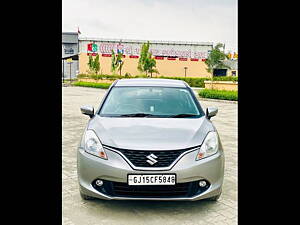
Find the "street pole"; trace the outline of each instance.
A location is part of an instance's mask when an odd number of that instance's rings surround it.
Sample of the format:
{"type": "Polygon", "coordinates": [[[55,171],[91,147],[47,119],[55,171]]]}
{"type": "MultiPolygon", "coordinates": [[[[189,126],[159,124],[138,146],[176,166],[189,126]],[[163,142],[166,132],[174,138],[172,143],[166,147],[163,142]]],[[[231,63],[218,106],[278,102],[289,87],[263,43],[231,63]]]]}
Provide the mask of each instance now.
{"type": "Polygon", "coordinates": [[[185,76],[186,78],[186,73],[187,67],[184,67],[185,72],[185,76]]]}
{"type": "Polygon", "coordinates": [[[120,77],[121,75],[121,61],[119,64],[120,72],[120,77]]]}
{"type": "Polygon", "coordinates": [[[71,83],[71,66],[72,62],[68,63],[70,64],[70,85],[71,83]]]}

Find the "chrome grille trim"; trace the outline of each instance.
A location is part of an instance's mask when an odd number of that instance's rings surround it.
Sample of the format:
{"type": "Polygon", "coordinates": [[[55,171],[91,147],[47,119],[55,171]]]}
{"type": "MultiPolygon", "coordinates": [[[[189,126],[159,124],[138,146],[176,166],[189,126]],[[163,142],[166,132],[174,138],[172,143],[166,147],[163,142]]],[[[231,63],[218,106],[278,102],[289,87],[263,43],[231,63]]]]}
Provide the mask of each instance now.
{"type": "MultiPolygon", "coordinates": [[[[172,169],[173,166],[185,155],[189,153],[200,149],[201,146],[194,147],[189,149],[185,151],[177,157],[171,165],[167,167],[138,167],[132,164],[128,158],[121,152],[114,148],[109,146],[103,145],[103,148],[106,150],[112,151],[120,155],[132,168],[132,169],[136,170],[151,171],[166,171],[172,169]]],[[[145,151],[149,151],[153,152],[154,151],[148,150],[142,150],[145,151]]],[[[169,151],[167,150],[161,150],[164,151],[169,151]]]]}

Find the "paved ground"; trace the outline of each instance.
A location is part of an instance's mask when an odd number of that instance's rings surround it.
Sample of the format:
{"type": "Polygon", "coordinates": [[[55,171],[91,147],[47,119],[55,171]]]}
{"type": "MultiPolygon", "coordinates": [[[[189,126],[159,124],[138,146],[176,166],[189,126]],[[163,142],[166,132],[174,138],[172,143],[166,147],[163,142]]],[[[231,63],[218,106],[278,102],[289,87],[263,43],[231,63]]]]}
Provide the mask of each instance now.
{"type": "Polygon", "coordinates": [[[221,224],[237,224],[237,104],[207,101],[201,101],[202,107],[215,106],[219,107],[219,112],[217,116],[212,119],[219,132],[225,152],[225,176],[223,192],[218,202],[201,201],[195,202],[172,202],[126,201],[103,201],[99,200],[91,201],[85,201],[81,199],[78,191],[78,187],[76,169],[76,149],[79,139],[89,117],[80,114],[80,106],[85,104],[92,105],[97,108],[106,90],[90,88],[76,87],[62,87],[63,97],[63,175],[63,225],[135,225],[152,224],[175,225],[212,224],[216,225],[221,224]]]}

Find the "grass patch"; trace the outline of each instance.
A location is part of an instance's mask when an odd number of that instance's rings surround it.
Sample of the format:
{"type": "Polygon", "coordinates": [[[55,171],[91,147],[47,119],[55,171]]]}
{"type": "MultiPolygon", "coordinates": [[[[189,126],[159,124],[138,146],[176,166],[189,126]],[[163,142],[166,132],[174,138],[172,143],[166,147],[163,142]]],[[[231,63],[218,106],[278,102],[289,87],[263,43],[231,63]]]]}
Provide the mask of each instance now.
{"type": "Polygon", "coordinates": [[[204,98],[217,99],[229,100],[236,101],[238,100],[238,91],[230,91],[222,90],[208,89],[204,89],[199,91],[199,96],[204,98]]]}
{"type": "Polygon", "coordinates": [[[75,86],[89,87],[98,88],[107,89],[109,88],[111,84],[109,83],[99,83],[87,82],[79,81],[72,84],[75,86]]]}

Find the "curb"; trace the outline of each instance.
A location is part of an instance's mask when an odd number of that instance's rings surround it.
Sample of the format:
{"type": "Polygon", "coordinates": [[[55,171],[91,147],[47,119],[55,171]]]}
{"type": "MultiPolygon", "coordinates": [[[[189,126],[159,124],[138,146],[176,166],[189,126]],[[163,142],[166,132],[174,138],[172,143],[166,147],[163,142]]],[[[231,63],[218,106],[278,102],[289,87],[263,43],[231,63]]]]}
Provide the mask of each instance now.
{"type": "Polygon", "coordinates": [[[61,85],[63,86],[61,87],[70,87],[75,86],[73,84],[65,83],[61,85]]]}
{"type": "Polygon", "coordinates": [[[225,100],[219,99],[213,99],[207,98],[197,97],[197,99],[204,101],[220,102],[225,103],[238,104],[238,101],[225,100]]]}

